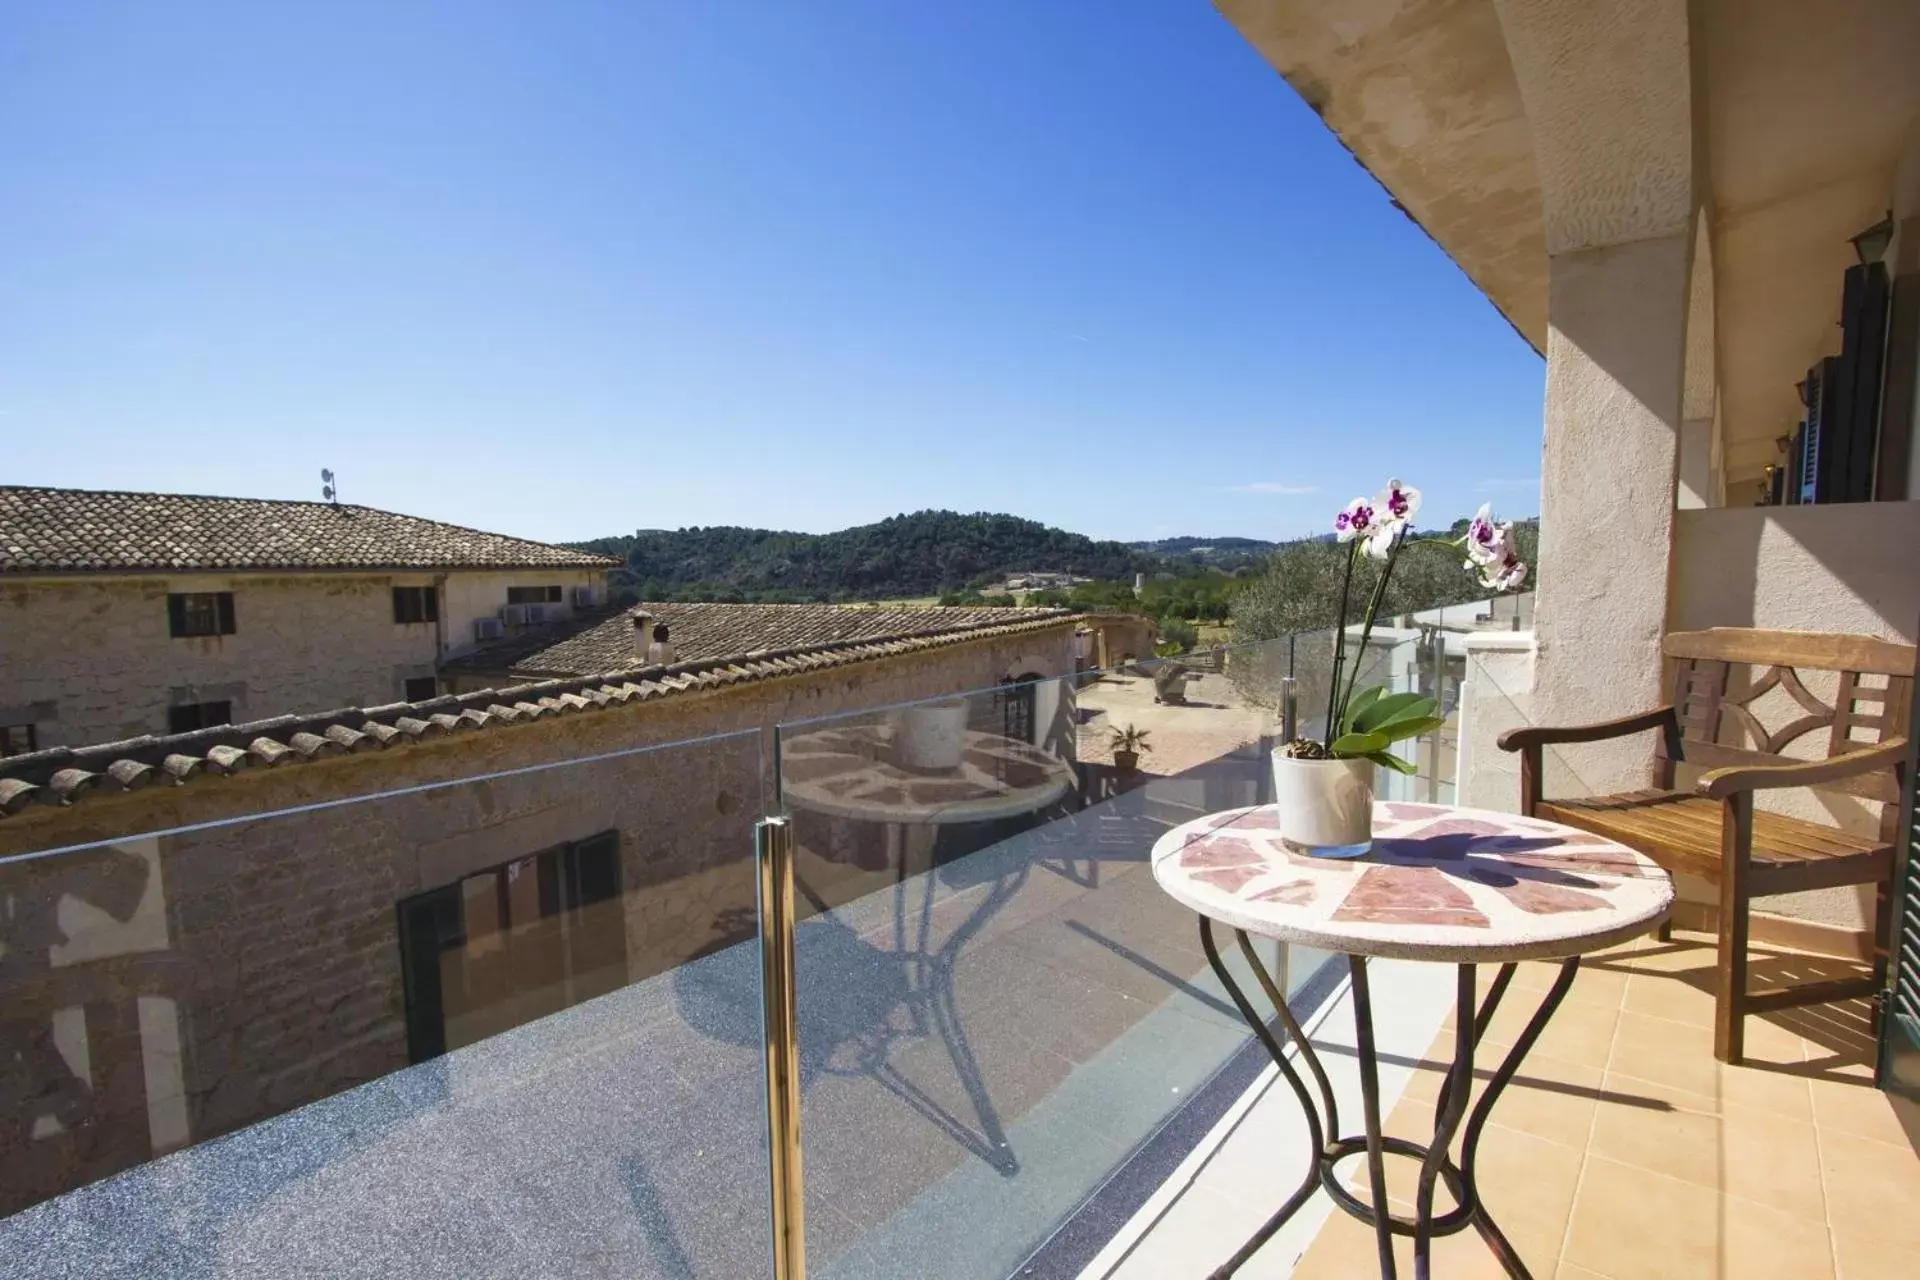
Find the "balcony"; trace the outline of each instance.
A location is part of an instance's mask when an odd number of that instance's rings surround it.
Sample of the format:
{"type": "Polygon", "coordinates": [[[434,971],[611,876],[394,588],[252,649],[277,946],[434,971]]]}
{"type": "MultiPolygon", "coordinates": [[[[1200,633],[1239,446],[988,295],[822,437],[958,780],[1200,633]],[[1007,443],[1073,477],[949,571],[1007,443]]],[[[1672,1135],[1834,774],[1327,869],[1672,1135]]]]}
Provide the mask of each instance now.
{"type": "MultiPolygon", "coordinates": [[[[891,707],[394,791],[196,829],[141,832],[0,863],[13,931],[0,975],[23,1037],[8,1070],[16,1108],[0,1138],[10,1217],[0,1218],[0,1276],[746,1276],[770,1274],[769,1140],[751,823],[765,811],[789,815],[796,841],[798,1073],[807,1273],[827,1277],[1201,1277],[1260,1223],[1306,1166],[1303,1118],[1202,956],[1193,916],[1154,884],[1147,851],[1174,824],[1268,798],[1271,743],[1325,700],[1326,633],[1210,654],[1176,706],[1154,703],[1151,670],[1080,673],[913,707],[891,707]],[[872,742],[961,728],[961,770],[877,771],[872,742]],[[1129,724],[1151,734],[1138,770],[1116,767],[1109,734],[1129,724]]],[[[1870,1275],[1877,1246],[1890,1266],[1920,1181],[1915,1116],[1871,1087],[1865,1010],[1829,1005],[1755,1022],[1748,1067],[1719,1067],[1709,1049],[1709,942],[1684,933],[1672,945],[1641,941],[1593,960],[1496,1112],[1482,1182],[1487,1200],[1537,1275],[1870,1275]]],[[[1390,1131],[1430,1128],[1451,980],[1448,967],[1376,961],[1374,991],[1390,1131]]],[[[1432,740],[1408,744],[1416,776],[1382,775],[1391,799],[1450,797],[1468,619],[1455,613],[1382,630],[1367,657],[1371,677],[1436,694],[1454,717],[1432,740]]],[[[1349,1101],[1357,1087],[1345,966],[1304,947],[1260,947],[1349,1101]]],[[[1239,1274],[1363,1274],[1372,1239],[1318,1199],[1239,1274]]],[[[1438,1275],[1493,1274],[1485,1248],[1467,1234],[1440,1243],[1438,1275]]],[[[1486,1040],[1502,1044],[1545,976],[1529,964],[1486,1040]]],[[[1839,962],[1778,952],[1764,965],[1829,970],[1839,962]]]]}

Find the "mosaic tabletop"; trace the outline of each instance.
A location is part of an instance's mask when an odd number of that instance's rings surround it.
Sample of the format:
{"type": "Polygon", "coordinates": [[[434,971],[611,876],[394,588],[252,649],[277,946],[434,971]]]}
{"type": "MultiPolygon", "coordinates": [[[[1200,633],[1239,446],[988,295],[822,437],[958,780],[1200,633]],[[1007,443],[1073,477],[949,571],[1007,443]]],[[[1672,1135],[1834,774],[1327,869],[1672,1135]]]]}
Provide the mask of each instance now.
{"type": "Polygon", "coordinates": [[[1362,857],[1346,860],[1315,857],[1282,844],[1273,805],[1216,813],[1173,829],[1158,839],[1151,854],[1154,877],[1168,894],[1211,919],[1260,935],[1349,954],[1468,963],[1563,957],[1591,951],[1639,935],[1668,911],[1674,892],[1668,873],[1628,847],[1574,828],[1510,814],[1429,804],[1386,802],[1374,804],[1374,849],[1362,857]]]}
{"type": "Polygon", "coordinates": [[[1022,740],[969,730],[960,767],[931,773],[913,770],[892,762],[887,726],[864,724],[815,731],[782,739],[780,754],[781,795],[788,803],[832,816],[906,824],[945,824],[992,820],[1031,812],[1058,800],[1073,785],[1075,776],[1069,764],[1022,740]]]}

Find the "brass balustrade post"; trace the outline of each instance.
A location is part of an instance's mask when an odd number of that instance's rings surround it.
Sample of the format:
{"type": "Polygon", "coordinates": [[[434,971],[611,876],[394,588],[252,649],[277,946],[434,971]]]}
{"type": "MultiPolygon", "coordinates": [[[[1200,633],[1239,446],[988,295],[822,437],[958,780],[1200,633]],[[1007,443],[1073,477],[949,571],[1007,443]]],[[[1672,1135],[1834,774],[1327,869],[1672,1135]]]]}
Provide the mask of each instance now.
{"type": "Polygon", "coordinates": [[[795,974],[795,890],[792,833],[788,818],[763,818],[756,826],[756,857],[763,1009],[763,1038],[769,1145],[773,1280],[806,1280],[800,1101],[800,1077],[795,974]]]}

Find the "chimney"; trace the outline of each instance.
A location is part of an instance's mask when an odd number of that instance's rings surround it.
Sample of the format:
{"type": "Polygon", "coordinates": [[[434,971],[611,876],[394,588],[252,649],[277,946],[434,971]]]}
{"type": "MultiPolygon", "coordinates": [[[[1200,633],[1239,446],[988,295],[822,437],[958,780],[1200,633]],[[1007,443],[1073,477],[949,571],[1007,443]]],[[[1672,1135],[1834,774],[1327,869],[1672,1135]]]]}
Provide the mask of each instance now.
{"type": "Polygon", "coordinates": [[[670,641],[670,635],[668,625],[662,622],[654,625],[652,629],[652,641],[647,654],[649,665],[670,665],[675,661],[676,651],[670,641]]]}
{"type": "Polygon", "coordinates": [[[653,616],[642,608],[629,611],[629,616],[632,627],[632,650],[636,664],[647,665],[653,624],[653,616]]]}

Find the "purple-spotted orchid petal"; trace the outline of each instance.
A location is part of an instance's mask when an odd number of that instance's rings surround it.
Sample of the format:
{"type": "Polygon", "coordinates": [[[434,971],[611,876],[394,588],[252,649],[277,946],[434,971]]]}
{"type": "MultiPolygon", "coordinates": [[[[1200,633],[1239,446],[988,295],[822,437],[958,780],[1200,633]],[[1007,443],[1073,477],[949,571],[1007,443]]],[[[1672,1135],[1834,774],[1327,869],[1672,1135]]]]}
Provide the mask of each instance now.
{"type": "Polygon", "coordinates": [[[1497,591],[1509,591],[1517,588],[1525,582],[1529,568],[1520,559],[1516,551],[1508,546],[1499,560],[1479,565],[1482,585],[1497,591]]]}
{"type": "Polygon", "coordinates": [[[1484,565],[1497,563],[1506,557],[1511,525],[1496,525],[1492,520],[1490,504],[1484,504],[1471,520],[1466,538],[1466,551],[1471,565],[1484,565]]]}
{"type": "Polygon", "coordinates": [[[1367,536],[1364,546],[1366,556],[1377,561],[1386,561],[1390,556],[1396,543],[1404,534],[1406,526],[1402,521],[1390,520],[1377,523],[1367,536]]]}
{"type": "Polygon", "coordinates": [[[1381,493],[1375,496],[1375,505],[1385,520],[1408,524],[1420,508],[1421,495],[1419,490],[1404,485],[1395,477],[1389,480],[1381,493]]]}
{"type": "Polygon", "coordinates": [[[1338,541],[1343,543],[1368,536],[1374,532],[1376,521],[1376,508],[1367,498],[1355,498],[1335,518],[1334,527],[1338,541]]]}

